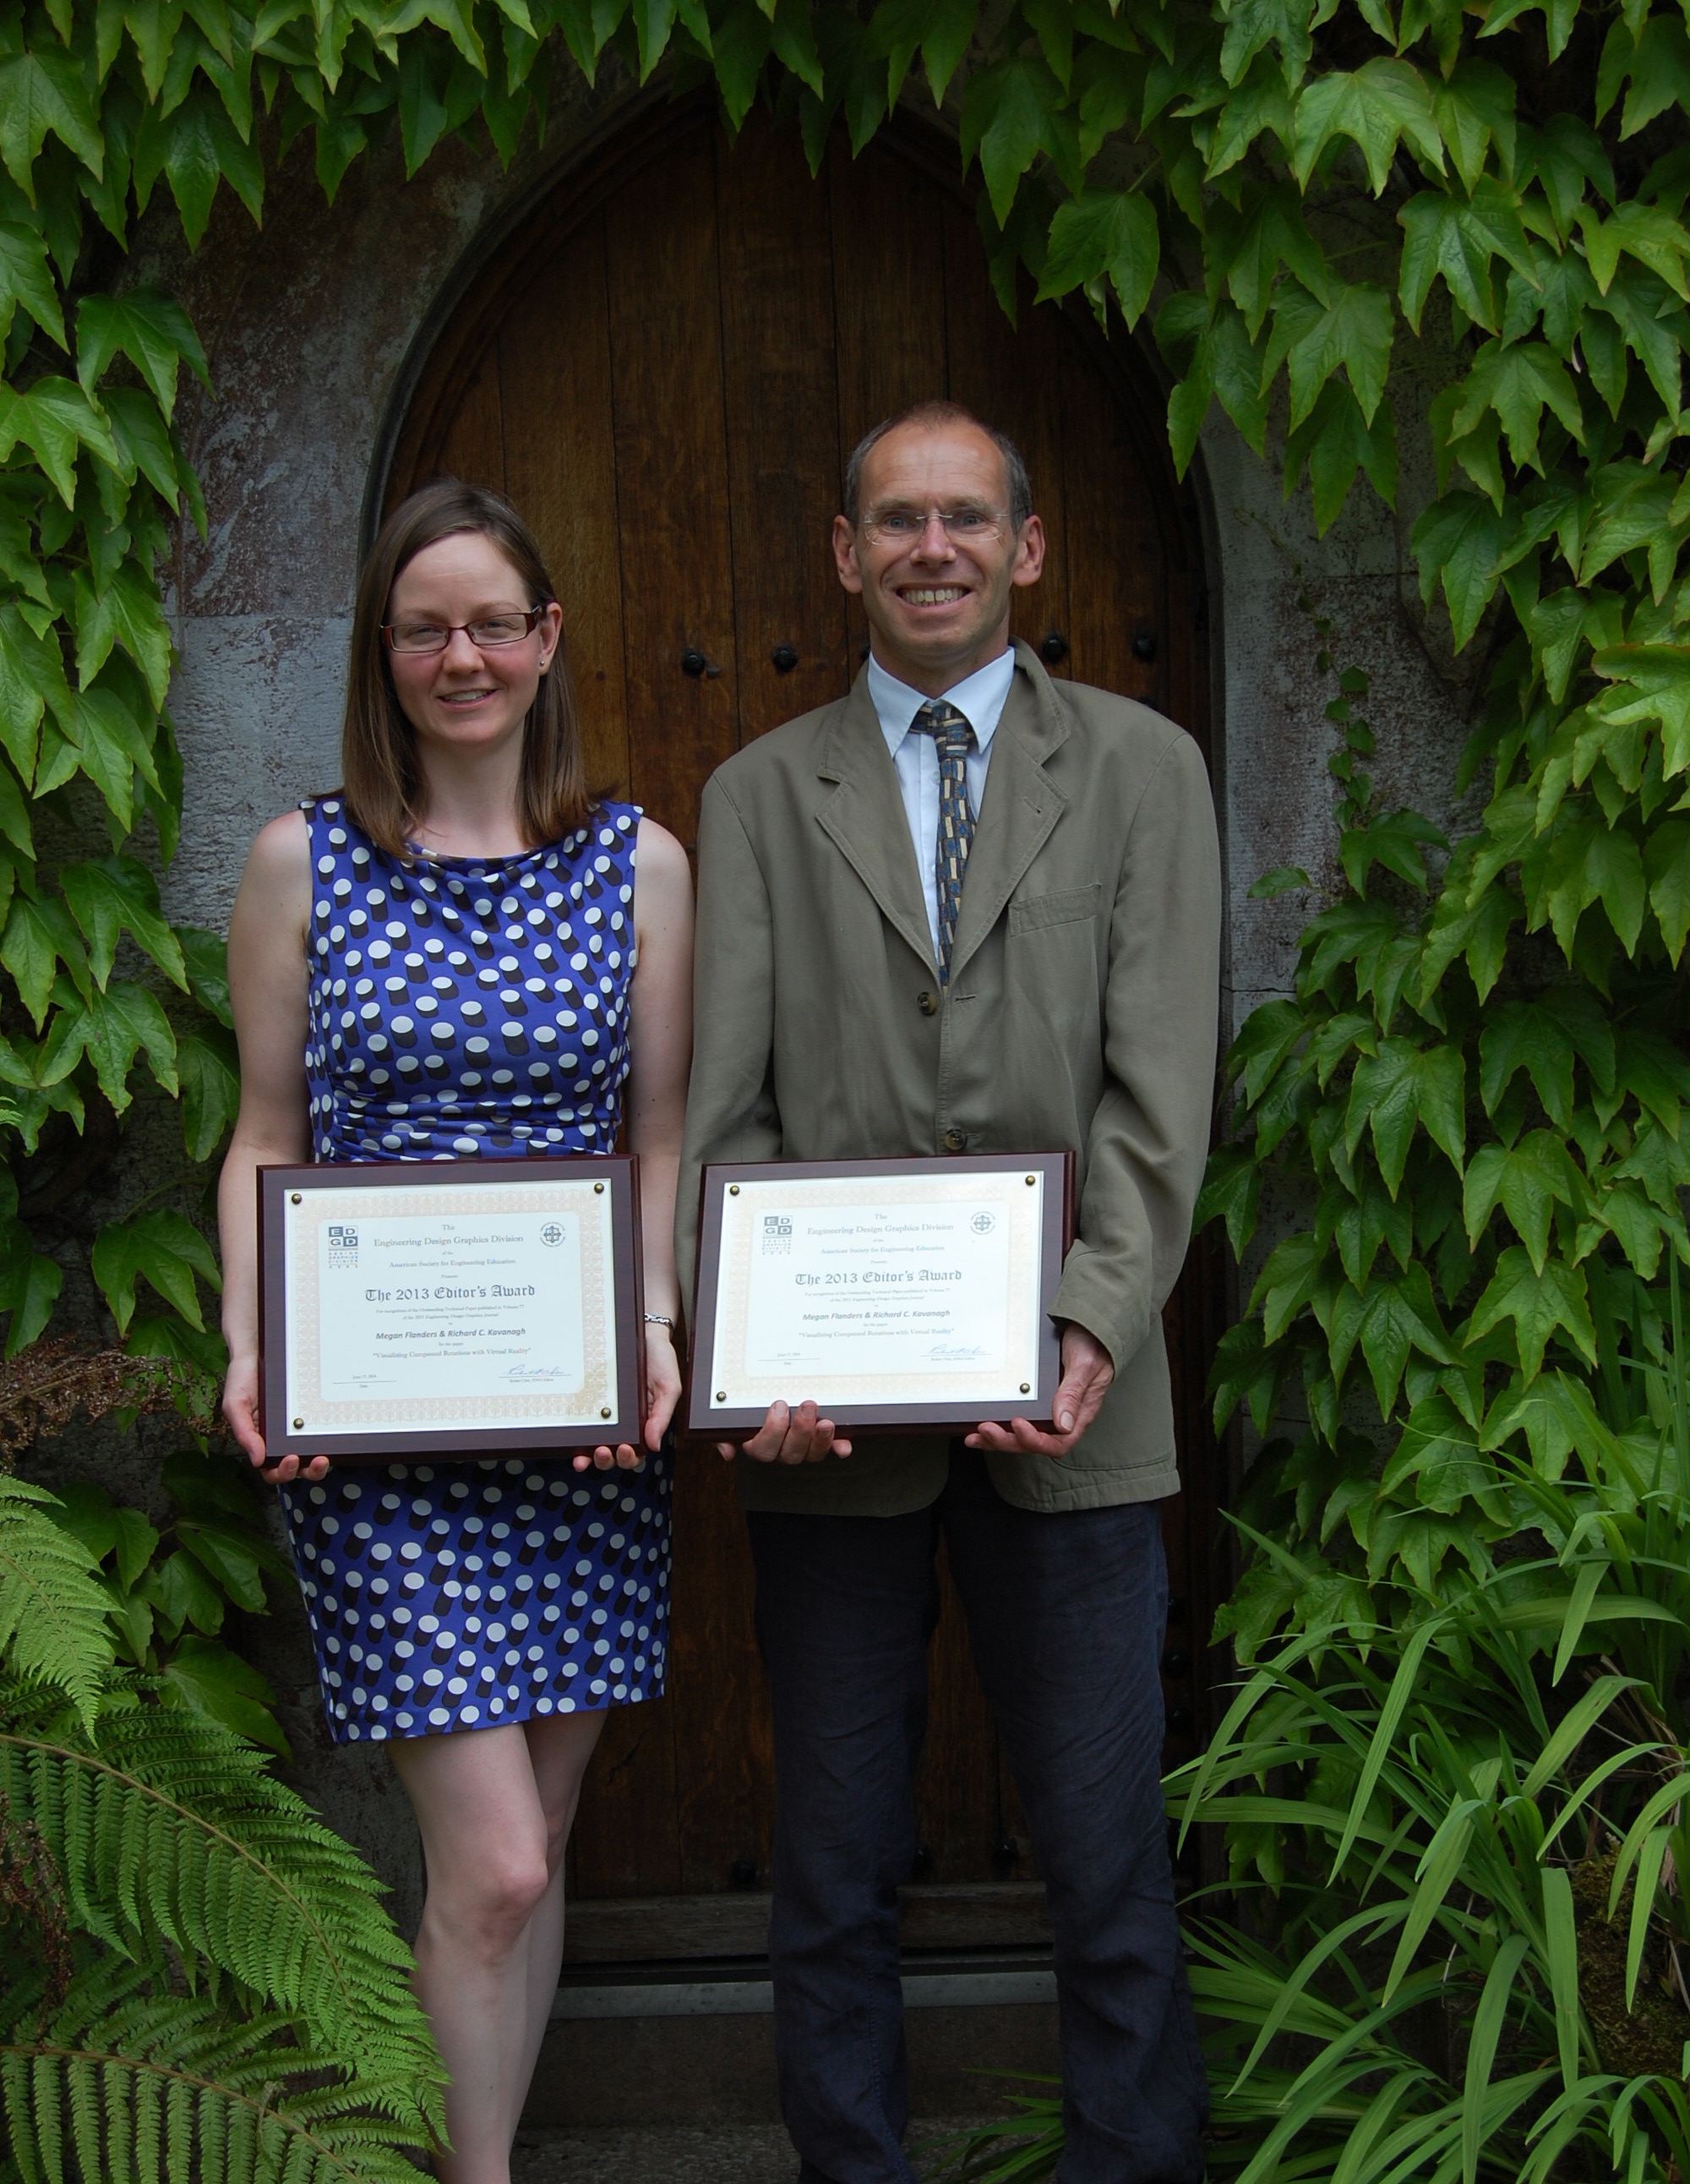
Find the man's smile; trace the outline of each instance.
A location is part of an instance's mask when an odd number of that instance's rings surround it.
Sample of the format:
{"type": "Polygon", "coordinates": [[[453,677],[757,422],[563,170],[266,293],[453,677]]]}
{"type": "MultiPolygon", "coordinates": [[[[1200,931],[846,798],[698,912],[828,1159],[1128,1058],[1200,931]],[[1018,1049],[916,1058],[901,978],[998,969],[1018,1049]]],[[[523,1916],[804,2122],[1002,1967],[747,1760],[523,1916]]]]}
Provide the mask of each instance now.
{"type": "Polygon", "coordinates": [[[967,588],[957,585],[940,586],[908,586],[897,588],[898,596],[907,604],[923,606],[953,604],[967,596],[967,588]]]}

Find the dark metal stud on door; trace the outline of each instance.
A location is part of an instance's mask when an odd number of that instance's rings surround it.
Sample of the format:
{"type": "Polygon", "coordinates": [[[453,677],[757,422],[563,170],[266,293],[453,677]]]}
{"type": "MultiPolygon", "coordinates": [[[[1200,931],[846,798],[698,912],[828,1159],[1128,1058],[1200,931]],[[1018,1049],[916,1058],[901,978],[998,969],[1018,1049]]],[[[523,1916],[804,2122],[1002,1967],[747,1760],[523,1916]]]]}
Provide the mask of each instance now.
{"type": "Polygon", "coordinates": [[[1131,649],[1135,659],[1147,664],[1155,661],[1158,650],[1158,638],[1155,632],[1141,632],[1132,638],[1131,649]]]}
{"type": "Polygon", "coordinates": [[[682,673],[693,679],[706,678],[714,679],[720,677],[723,671],[720,666],[709,660],[705,654],[696,647],[688,647],[681,654],[679,663],[682,673]]]}
{"type": "Polygon", "coordinates": [[[798,649],[789,643],[782,642],[775,647],[770,655],[771,664],[778,673],[787,674],[794,671],[799,664],[800,656],[798,649]]]}
{"type": "Polygon", "coordinates": [[[1038,649],[1041,655],[1047,664],[1053,666],[1058,665],[1068,656],[1070,648],[1068,641],[1064,634],[1053,629],[1042,640],[1038,649]]]}

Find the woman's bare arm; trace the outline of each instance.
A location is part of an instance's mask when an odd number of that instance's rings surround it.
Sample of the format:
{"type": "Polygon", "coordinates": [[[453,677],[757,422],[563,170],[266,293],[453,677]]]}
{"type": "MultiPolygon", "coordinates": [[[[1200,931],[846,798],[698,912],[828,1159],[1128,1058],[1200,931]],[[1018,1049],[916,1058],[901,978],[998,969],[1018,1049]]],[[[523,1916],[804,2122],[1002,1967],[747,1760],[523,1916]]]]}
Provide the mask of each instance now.
{"type": "MultiPolygon", "coordinates": [[[[631,1067],[625,1098],[629,1148],[639,1157],[646,1309],[679,1322],[681,1311],[673,1243],[674,1210],[692,1050],[692,888],[686,853],[673,836],[648,818],[641,820],[637,840],[635,916],[637,961],[631,998],[631,1067]]],[[[647,1325],[647,1446],[657,1449],[681,1390],[677,1346],[664,1339],[664,1329],[647,1325]]]]}
{"type": "MultiPolygon", "coordinates": [[[[231,1357],[222,1407],[231,1431],[254,1465],[265,1468],[266,1452],[258,1424],[258,1248],[255,1172],[259,1165],[305,1162],[312,1155],[304,1056],[307,1034],[307,946],[311,895],[309,841],[303,813],[294,811],[275,820],[259,833],[250,854],[232,913],[229,944],[230,985],[242,1069],[241,1108],[220,1180],[219,1206],[224,1276],[223,1328],[231,1357]]],[[[288,1454],[262,1471],[273,1482],[299,1474],[299,1458],[288,1454]]],[[[328,1463],[319,1457],[306,1468],[305,1476],[321,1477],[328,1463]]]]}

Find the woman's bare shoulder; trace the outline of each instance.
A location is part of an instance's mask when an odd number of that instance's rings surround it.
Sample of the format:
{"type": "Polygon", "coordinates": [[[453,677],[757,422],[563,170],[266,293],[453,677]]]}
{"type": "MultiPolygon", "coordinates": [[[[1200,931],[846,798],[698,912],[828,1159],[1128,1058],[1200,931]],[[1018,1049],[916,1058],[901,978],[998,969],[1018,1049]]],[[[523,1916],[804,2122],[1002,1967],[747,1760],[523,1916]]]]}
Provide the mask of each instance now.
{"type": "Polygon", "coordinates": [[[674,834],[648,816],[642,816],[638,826],[637,845],[637,868],[642,878],[656,878],[670,884],[686,884],[690,891],[690,869],[686,850],[674,834]]]}

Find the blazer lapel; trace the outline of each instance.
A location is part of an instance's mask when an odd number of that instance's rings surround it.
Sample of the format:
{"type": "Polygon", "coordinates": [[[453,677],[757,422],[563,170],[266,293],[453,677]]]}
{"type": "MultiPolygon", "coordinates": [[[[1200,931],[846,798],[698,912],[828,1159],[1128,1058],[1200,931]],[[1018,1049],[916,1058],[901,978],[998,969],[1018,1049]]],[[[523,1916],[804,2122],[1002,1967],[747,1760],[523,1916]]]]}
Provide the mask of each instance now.
{"type": "Polygon", "coordinates": [[[818,762],[818,773],[837,784],[817,814],[819,824],[850,864],[891,923],[920,959],[937,971],[924,894],[898,777],[863,673],[859,675],[826,739],[818,762]]]}
{"type": "Polygon", "coordinates": [[[986,793],[967,861],[951,967],[953,980],[994,927],[1014,889],[1065,811],[1068,800],[1043,772],[1044,764],[1070,733],[1048,677],[1028,646],[1017,640],[1015,677],[992,741],[986,793]]]}

